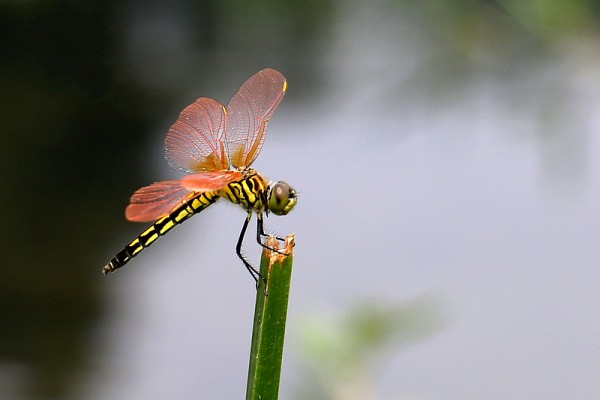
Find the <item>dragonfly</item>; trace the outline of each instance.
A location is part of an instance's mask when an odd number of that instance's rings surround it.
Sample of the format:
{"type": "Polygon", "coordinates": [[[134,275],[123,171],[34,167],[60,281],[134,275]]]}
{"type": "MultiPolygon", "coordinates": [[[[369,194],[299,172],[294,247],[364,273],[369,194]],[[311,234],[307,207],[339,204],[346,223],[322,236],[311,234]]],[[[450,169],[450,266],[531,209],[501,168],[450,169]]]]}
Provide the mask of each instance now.
{"type": "Polygon", "coordinates": [[[165,157],[171,167],[189,174],[178,180],[161,181],[141,188],[134,192],[125,211],[126,220],[137,222],[154,222],[111,259],[102,269],[103,274],[108,274],[126,265],[130,260],[182,222],[199,213],[222,198],[241,206],[247,214],[236,244],[236,253],[257,283],[261,275],[242,254],[242,244],[252,215],[256,214],[257,224],[256,241],[265,248],[270,248],[263,240],[266,236],[263,218],[271,213],[279,216],[288,214],[297,203],[297,192],[284,181],[271,182],[251,167],[260,152],[265,140],[269,120],[286,93],[287,81],[281,73],[267,67],[246,80],[231,99],[227,107],[210,98],[202,97],[182,110],[177,120],[170,128],[165,139],[165,157]]]}

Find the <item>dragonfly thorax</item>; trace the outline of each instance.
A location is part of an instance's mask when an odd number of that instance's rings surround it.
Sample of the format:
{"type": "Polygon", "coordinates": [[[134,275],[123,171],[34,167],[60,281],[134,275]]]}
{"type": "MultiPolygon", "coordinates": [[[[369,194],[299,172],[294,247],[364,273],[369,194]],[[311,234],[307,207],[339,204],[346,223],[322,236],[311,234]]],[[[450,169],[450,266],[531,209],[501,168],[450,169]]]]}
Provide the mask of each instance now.
{"type": "Polygon", "coordinates": [[[245,209],[249,211],[264,212],[267,201],[268,181],[254,170],[250,168],[246,168],[243,172],[243,178],[237,181],[232,182],[219,191],[219,195],[235,204],[239,204],[245,209]]]}
{"type": "Polygon", "coordinates": [[[274,183],[269,182],[255,170],[248,168],[243,171],[244,176],[241,180],[230,183],[220,191],[220,196],[225,198],[236,204],[240,205],[248,211],[254,211],[258,213],[267,213],[272,212],[277,215],[286,215],[295,206],[297,199],[295,190],[288,184],[282,181],[274,183]]]}

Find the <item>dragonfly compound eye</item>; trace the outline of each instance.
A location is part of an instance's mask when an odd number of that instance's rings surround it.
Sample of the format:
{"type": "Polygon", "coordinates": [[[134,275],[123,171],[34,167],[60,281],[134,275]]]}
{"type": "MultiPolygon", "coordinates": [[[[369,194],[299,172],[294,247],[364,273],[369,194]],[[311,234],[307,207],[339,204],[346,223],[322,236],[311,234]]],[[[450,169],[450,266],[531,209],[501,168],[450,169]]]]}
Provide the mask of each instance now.
{"type": "Polygon", "coordinates": [[[279,181],[271,187],[268,200],[268,207],[270,211],[277,215],[286,215],[292,210],[296,203],[297,197],[295,190],[290,185],[283,181],[279,181]]]}

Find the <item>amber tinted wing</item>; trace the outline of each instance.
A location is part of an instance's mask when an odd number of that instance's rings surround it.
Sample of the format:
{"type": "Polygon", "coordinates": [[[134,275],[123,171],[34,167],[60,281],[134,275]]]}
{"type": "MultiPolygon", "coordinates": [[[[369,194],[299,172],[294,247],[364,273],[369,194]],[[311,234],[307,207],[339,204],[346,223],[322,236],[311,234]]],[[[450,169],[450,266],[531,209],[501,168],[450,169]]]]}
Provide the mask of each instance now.
{"type": "Polygon", "coordinates": [[[230,101],[227,110],[227,129],[226,133],[229,150],[229,159],[232,165],[238,168],[250,165],[259,153],[265,138],[268,121],[285,94],[286,88],[286,81],[284,76],[278,71],[271,69],[264,69],[251,77],[244,83],[230,101]]]}
{"type": "Polygon", "coordinates": [[[218,190],[223,188],[228,184],[232,182],[241,180],[244,175],[240,172],[227,170],[229,171],[213,171],[201,172],[184,176],[181,180],[181,184],[185,189],[197,192],[201,192],[218,190]]]}
{"type": "Polygon", "coordinates": [[[183,187],[180,180],[176,181],[167,181],[157,182],[149,186],[143,187],[137,190],[131,197],[130,202],[125,211],[126,218],[131,221],[138,222],[147,222],[154,221],[167,214],[175,207],[182,203],[192,191],[183,187]]]}
{"type": "Polygon", "coordinates": [[[173,209],[181,204],[189,198],[190,193],[197,193],[220,190],[225,187],[228,183],[240,180],[244,177],[240,171],[209,171],[196,173],[184,176],[181,180],[163,181],[138,189],[131,197],[130,203],[126,209],[125,213],[128,220],[136,222],[147,222],[156,220],[165,215],[169,214],[173,209]]]}
{"type": "Polygon", "coordinates": [[[170,128],[165,141],[165,153],[169,165],[176,169],[188,172],[227,170],[229,166],[223,140],[226,126],[226,112],[224,106],[212,99],[206,98],[199,98],[181,112],[177,120],[170,128]]]}

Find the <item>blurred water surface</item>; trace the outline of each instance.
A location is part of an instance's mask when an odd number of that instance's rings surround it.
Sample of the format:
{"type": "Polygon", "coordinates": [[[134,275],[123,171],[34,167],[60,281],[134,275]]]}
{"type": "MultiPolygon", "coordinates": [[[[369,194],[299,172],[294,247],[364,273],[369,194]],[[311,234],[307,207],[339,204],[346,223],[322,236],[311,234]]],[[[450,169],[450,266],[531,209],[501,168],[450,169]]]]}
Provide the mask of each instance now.
{"type": "MultiPolygon", "coordinates": [[[[505,1],[414,2],[204,2],[68,4],[3,2],[2,6],[4,59],[0,76],[4,85],[2,131],[5,220],[5,264],[1,271],[0,398],[91,399],[240,398],[244,395],[255,288],[235,255],[234,246],[245,213],[221,202],[170,233],[119,273],[104,279],[98,269],[143,227],[125,223],[121,213],[132,190],[154,181],[180,176],[163,161],[161,140],[180,109],[201,95],[226,103],[244,79],[267,65],[281,70],[288,78],[288,92],[269,126],[269,136],[255,167],[271,179],[284,179],[301,191],[297,208],[285,218],[270,216],[266,227],[281,233],[296,232],[297,240],[281,398],[302,398],[306,360],[300,333],[313,318],[333,318],[364,299],[402,305],[423,297],[436,303],[439,326],[409,346],[387,349],[380,366],[369,372],[371,398],[461,399],[593,399],[600,391],[600,328],[595,317],[600,310],[600,224],[599,53],[595,45],[597,16],[591,2],[563,3],[547,0],[532,8],[505,1]]],[[[245,253],[258,261],[259,248],[248,238],[245,253]]]]}

